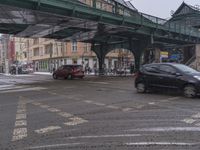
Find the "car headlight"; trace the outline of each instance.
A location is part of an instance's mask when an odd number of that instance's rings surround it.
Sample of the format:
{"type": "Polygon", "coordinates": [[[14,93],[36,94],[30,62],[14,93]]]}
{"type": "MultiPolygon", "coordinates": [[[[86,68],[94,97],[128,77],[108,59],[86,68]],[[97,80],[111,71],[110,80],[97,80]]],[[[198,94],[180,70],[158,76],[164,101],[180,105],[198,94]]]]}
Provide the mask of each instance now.
{"type": "Polygon", "coordinates": [[[194,76],[194,78],[198,79],[199,80],[200,80],[200,76],[194,76]]]}

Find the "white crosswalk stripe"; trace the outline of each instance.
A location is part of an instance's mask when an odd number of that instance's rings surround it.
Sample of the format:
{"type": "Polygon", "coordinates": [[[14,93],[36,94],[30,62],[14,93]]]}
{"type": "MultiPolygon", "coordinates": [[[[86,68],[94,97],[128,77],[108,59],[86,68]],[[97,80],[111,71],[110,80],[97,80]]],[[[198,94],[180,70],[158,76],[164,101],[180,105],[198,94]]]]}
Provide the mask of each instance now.
{"type": "Polygon", "coordinates": [[[12,93],[19,92],[28,91],[32,91],[43,90],[47,88],[39,87],[34,87],[24,86],[10,85],[0,85],[0,93],[12,93]]]}

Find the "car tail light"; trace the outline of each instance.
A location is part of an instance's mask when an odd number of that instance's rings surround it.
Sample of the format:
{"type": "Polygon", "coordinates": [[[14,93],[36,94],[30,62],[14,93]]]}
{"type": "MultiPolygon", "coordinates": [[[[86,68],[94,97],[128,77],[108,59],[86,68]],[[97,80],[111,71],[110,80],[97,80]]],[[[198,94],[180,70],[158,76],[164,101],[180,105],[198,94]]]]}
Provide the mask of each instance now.
{"type": "Polygon", "coordinates": [[[77,71],[75,67],[74,69],[73,67],[72,72],[76,72],[77,71]]]}

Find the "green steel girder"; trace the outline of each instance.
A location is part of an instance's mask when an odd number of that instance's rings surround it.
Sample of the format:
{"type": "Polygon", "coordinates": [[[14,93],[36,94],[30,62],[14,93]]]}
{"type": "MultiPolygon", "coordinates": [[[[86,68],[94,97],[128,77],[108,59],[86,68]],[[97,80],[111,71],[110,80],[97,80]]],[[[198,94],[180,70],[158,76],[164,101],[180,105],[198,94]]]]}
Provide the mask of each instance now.
{"type": "Polygon", "coordinates": [[[22,31],[23,30],[25,30],[28,26],[29,25],[23,24],[12,24],[4,23],[0,23],[0,33],[9,34],[16,34],[22,31]]]}
{"type": "Polygon", "coordinates": [[[158,31],[165,31],[177,34],[178,33],[188,36],[188,35],[193,37],[198,38],[200,37],[200,33],[196,32],[190,33],[189,29],[186,31],[180,30],[180,26],[178,27],[172,27],[172,25],[166,26],[160,25],[156,23],[154,23],[147,19],[142,16],[142,14],[135,14],[135,16],[127,17],[129,16],[123,16],[115,14],[91,7],[85,5],[81,5],[80,3],[67,0],[63,1],[59,0],[25,0],[27,1],[21,0],[3,0],[5,1],[0,1],[0,4],[16,7],[28,9],[33,10],[38,10],[42,12],[52,13],[55,14],[64,16],[77,18],[85,20],[89,20],[106,24],[108,24],[120,26],[132,28],[134,30],[133,26],[142,26],[148,29],[150,29],[144,32],[145,35],[150,35],[152,29],[158,31]]]}
{"type": "Polygon", "coordinates": [[[66,29],[59,31],[56,32],[46,36],[43,38],[50,38],[63,39],[67,37],[69,37],[76,33],[80,32],[80,30],[73,28],[70,28],[66,29]]]}

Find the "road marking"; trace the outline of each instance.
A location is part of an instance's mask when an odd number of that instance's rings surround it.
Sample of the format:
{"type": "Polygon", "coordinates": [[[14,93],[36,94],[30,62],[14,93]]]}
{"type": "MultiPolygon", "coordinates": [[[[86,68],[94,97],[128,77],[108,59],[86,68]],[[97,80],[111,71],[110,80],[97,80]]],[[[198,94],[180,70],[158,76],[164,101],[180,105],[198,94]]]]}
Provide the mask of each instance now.
{"type": "Polygon", "coordinates": [[[19,99],[20,99],[18,103],[17,110],[15,125],[15,130],[14,128],[13,134],[12,141],[15,141],[25,139],[23,138],[27,137],[27,130],[26,125],[27,127],[26,114],[26,101],[23,97],[19,97],[19,99]]]}
{"type": "MultiPolygon", "coordinates": [[[[99,106],[104,106],[111,109],[119,109],[124,112],[132,111],[134,109],[132,108],[121,108],[117,106],[104,104],[104,103],[95,102],[90,100],[86,100],[83,102],[87,103],[92,104],[99,106]]],[[[143,105],[139,105],[135,107],[138,108],[139,108],[139,109],[145,106],[143,105]]]]}
{"type": "Polygon", "coordinates": [[[71,126],[79,125],[80,124],[88,122],[88,121],[79,117],[73,117],[68,119],[73,121],[65,123],[64,124],[64,125],[71,126]]]}
{"type": "MultiPolygon", "coordinates": [[[[77,117],[71,114],[66,112],[62,112],[61,110],[54,108],[49,107],[51,106],[41,104],[41,103],[34,102],[31,104],[33,104],[40,107],[41,108],[47,109],[49,111],[55,113],[60,116],[61,116],[70,120],[69,122],[65,122],[64,125],[69,126],[73,126],[84,123],[88,122],[88,121],[79,117],[77,117]]],[[[61,127],[57,126],[55,127],[55,129],[54,128],[54,126],[51,126],[43,129],[35,130],[36,133],[45,133],[46,129],[48,132],[52,130],[55,130],[58,129],[57,128],[58,127],[59,130],[61,127]]]]}
{"type": "Polygon", "coordinates": [[[90,136],[84,136],[70,137],[67,139],[82,139],[97,138],[108,138],[123,137],[133,137],[142,136],[139,134],[120,134],[118,135],[98,135],[92,136],[94,135],[90,136]]]}
{"type": "Polygon", "coordinates": [[[12,85],[8,85],[6,86],[0,86],[0,91],[8,90],[12,89],[11,90],[15,89],[26,88],[26,86],[18,86],[12,85]]]}
{"type": "Polygon", "coordinates": [[[198,114],[195,114],[190,117],[195,118],[199,119],[200,117],[200,113],[196,113],[198,114]]]}
{"type": "Polygon", "coordinates": [[[125,112],[132,111],[132,108],[123,108],[122,111],[125,112]]]}
{"type": "Polygon", "coordinates": [[[50,108],[50,106],[46,105],[40,105],[41,108],[50,108]]]}
{"type": "Polygon", "coordinates": [[[27,126],[27,121],[25,120],[17,120],[15,123],[15,127],[27,126]]]}
{"type": "Polygon", "coordinates": [[[34,149],[32,150],[37,149],[43,149],[56,148],[68,146],[72,146],[81,145],[85,143],[66,143],[64,144],[59,144],[47,145],[39,146],[24,148],[27,150],[31,150],[34,149]]]}
{"type": "Polygon", "coordinates": [[[195,125],[199,127],[200,127],[200,123],[196,123],[195,125]]]}
{"type": "Polygon", "coordinates": [[[151,105],[155,105],[155,102],[150,102],[147,104],[151,105]]]}
{"type": "Polygon", "coordinates": [[[24,113],[26,112],[26,109],[19,109],[18,111],[17,109],[17,114],[24,113]]]}
{"type": "Polygon", "coordinates": [[[0,85],[0,89],[8,87],[16,86],[13,84],[9,84],[11,85],[0,85]]]}
{"type": "Polygon", "coordinates": [[[195,120],[191,118],[187,118],[183,120],[182,121],[188,124],[191,124],[195,122],[197,120],[195,120]]]}
{"type": "MultiPolygon", "coordinates": [[[[61,116],[70,120],[69,122],[65,122],[64,125],[69,126],[73,126],[84,123],[88,122],[88,121],[79,117],[77,117],[71,114],[66,112],[62,112],[61,110],[54,108],[49,107],[51,106],[41,104],[41,103],[34,102],[31,104],[33,104],[40,107],[41,108],[45,109],[51,112],[55,113],[60,116],[61,116]]],[[[41,134],[45,133],[55,130],[62,128],[59,126],[51,126],[46,128],[35,130],[36,133],[41,134]]]]}
{"type": "Polygon", "coordinates": [[[61,127],[59,126],[51,126],[37,130],[35,130],[36,133],[41,134],[47,133],[55,130],[61,129],[61,127]]]}
{"type": "Polygon", "coordinates": [[[106,108],[118,109],[120,108],[118,107],[113,105],[109,105],[105,107],[108,107],[106,108]]]}
{"type": "Polygon", "coordinates": [[[176,142],[178,143],[172,142],[138,142],[134,143],[127,143],[124,145],[133,146],[154,146],[158,145],[159,147],[159,145],[163,146],[164,145],[169,146],[167,145],[174,146],[190,146],[198,144],[196,143],[180,143],[176,142]]]}
{"type": "Polygon", "coordinates": [[[60,112],[61,110],[54,108],[48,108],[47,110],[51,112],[60,112]]]}
{"type": "Polygon", "coordinates": [[[164,132],[179,131],[184,131],[182,132],[189,131],[196,131],[200,132],[200,127],[157,127],[155,128],[146,128],[134,129],[128,130],[130,131],[134,131],[134,132],[138,131],[142,132],[140,131],[147,132],[164,132]]]}
{"type": "Polygon", "coordinates": [[[22,139],[26,137],[27,137],[27,128],[17,128],[15,129],[14,130],[12,140],[13,141],[17,141],[22,139]]]}
{"type": "Polygon", "coordinates": [[[17,114],[16,116],[16,120],[22,119],[26,119],[26,114],[17,114]]]}
{"type": "Polygon", "coordinates": [[[96,102],[92,103],[99,106],[105,106],[106,104],[96,102]]]}
{"type": "Polygon", "coordinates": [[[89,103],[93,103],[93,101],[87,100],[83,102],[89,103]]]}
{"type": "Polygon", "coordinates": [[[32,87],[34,88],[29,88],[19,89],[6,91],[0,91],[0,93],[9,93],[18,92],[31,91],[43,90],[47,88],[39,87],[32,87]]]}
{"type": "Polygon", "coordinates": [[[59,115],[66,118],[72,117],[73,115],[69,113],[64,112],[61,112],[57,114],[59,115]]]}

